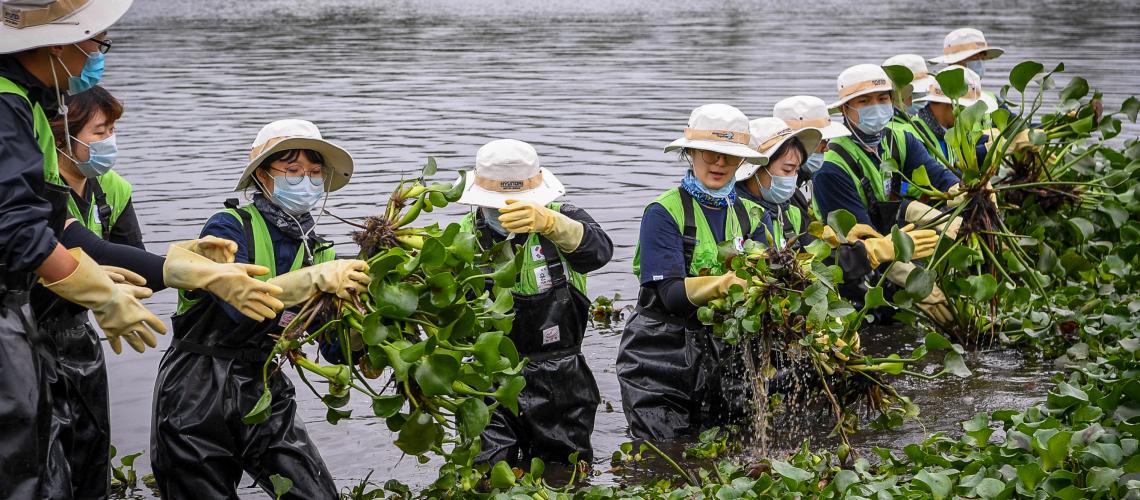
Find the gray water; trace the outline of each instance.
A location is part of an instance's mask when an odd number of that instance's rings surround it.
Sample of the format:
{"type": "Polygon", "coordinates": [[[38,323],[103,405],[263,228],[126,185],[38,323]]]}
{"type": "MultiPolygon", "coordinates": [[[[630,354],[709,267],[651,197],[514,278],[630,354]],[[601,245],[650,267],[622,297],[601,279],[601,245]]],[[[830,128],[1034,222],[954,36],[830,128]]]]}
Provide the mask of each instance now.
{"type": "MultiPolygon", "coordinates": [[[[541,2],[495,1],[274,0],[258,2],[141,0],[110,34],[116,45],[108,57],[106,86],[126,103],[126,114],[117,126],[122,159],[117,169],[135,185],[134,201],[151,251],[164,252],[168,242],[196,237],[203,222],[231,193],[259,127],[272,120],[290,117],[309,119],[356,157],[356,172],[350,185],[329,198],[328,210],[344,218],[375,214],[399,178],[414,174],[429,154],[439,159],[442,179],[471,166],[476,148],[491,139],[508,137],[529,141],[568,188],[566,200],[587,209],[611,235],[616,245],[613,262],[589,277],[590,295],[637,295],[630,266],[642,208],[661,191],[676,185],[684,167],[660,149],[680,134],[691,108],[709,102],[727,102],[755,117],[766,115],[780,98],[801,93],[833,98],[835,76],[851,63],[877,63],[902,51],[938,56],[945,32],[960,26],[976,26],[1007,53],[986,66],[993,86],[1018,61],[1031,58],[1049,65],[1060,62],[1105,92],[1107,110],[1114,110],[1135,88],[1140,55],[1134,2],[845,2],[649,1],[561,0],[541,2]]],[[[1029,405],[1043,395],[1046,370],[1014,351],[993,351],[971,356],[975,378],[898,384],[923,407],[923,421],[892,432],[864,432],[855,439],[860,446],[899,446],[940,430],[957,430],[957,422],[981,410],[1029,405]]],[[[375,469],[374,479],[396,478],[420,486],[434,477],[436,464],[422,465],[398,453],[386,428],[360,400],[354,406],[357,417],[334,426],[324,423],[324,405],[301,389],[301,415],[340,485],[351,485],[375,469]]],[[[161,351],[112,355],[109,350],[114,444],[124,453],[148,449],[152,383],[161,351]]],[[[608,457],[627,437],[614,370],[618,336],[591,331],[583,346],[612,412],[601,406],[593,439],[598,470],[608,470],[608,457]]],[[[324,217],[319,230],[339,242],[341,254],[354,253],[346,226],[324,217]]],[[[164,291],[148,303],[165,318],[174,306],[174,293],[164,291]]],[[[902,332],[884,339],[885,347],[903,348],[914,336],[902,332]]],[[[455,220],[463,210],[453,206],[424,221],[455,220]]],[[[831,423],[821,422],[812,442],[824,440],[831,423]]],[[[150,470],[146,454],[138,469],[150,470]]],[[[605,472],[596,481],[615,480],[605,472]]]]}

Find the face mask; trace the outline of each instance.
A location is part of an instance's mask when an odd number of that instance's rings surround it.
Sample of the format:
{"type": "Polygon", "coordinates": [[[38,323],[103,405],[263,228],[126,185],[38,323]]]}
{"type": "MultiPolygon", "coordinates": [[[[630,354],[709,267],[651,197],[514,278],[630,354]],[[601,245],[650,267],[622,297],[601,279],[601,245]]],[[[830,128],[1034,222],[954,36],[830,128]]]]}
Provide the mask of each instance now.
{"type": "Polygon", "coordinates": [[[85,143],[77,138],[72,137],[75,141],[88,147],[89,160],[82,162],[75,161],[75,165],[82,175],[87,178],[96,178],[110,171],[116,162],[117,153],[116,136],[112,135],[105,139],[89,143],[85,143]]]}
{"type": "Polygon", "coordinates": [[[983,60],[976,60],[972,61],[968,61],[964,63],[965,67],[971,70],[977,74],[979,78],[984,77],[985,69],[983,60]]]}
{"type": "Polygon", "coordinates": [[[824,159],[824,153],[812,153],[807,159],[802,167],[805,170],[810,174],[814,174],[822,166],[824,159]]]}
{"type": "Polygon", "coordinates": [[[862,131],[867,134],[876,135],[884,129],[893,116],[894,110],[893,105],[889,103],[869,105],[857,110],[859,122],[855,125],[862,131]]]}
{"type": "MultiPolygon", "coordinates": [[[[65,66],[62,67],[68,72],[69,78],[69,85],[67,91],[69,95],[75,95],[88,90],[98,84],[102,77],[104,70],[105,59],[102,52],[97,51],[87,54],[88,57],[82,70],[80,76],[72,76],[65,66]]],[[[77,49],[82,50],[78,45],[74,45],[77,49]]],[[[62,60],[59,64],[63,65],[62,60]]]]}
{"type": "Polygon", "coordinates": [[[488,227],[500,235],[505,236],[509,234],[509,233],[502,225],[498,218],[501,215],[497,209],[486,207],[480,207],[483,218],[487,226],[488,227]]]}
{"type": "Polygon", "coordinates": [[[756,180],[762,195],[764,199],[775,204],[782,204],[792,197],[796,188],[797,176],[774,176],[768,171],[771,178],[771,183],[770,187],[766,188],[756,180]]]}
{"type": "MultiPolygon", "coordinates": [[[[908,106],[907,111],[908,115],[912,116],[917,115],[920,110],[926,107],[928,103],[927,101],[915,102],[912,101],[912,104],[908,106]]],[[[912,97],[916,99],[924,96],[926,94],[917,94],[912,97]]]]}
{"type": "Polygon", "coordinates": [[[294,185],[289,183],[286,176],[273,176],[274,186],[272,200],[279,206],[291,215],[298,216],[307,213],[313,209],[324,194],[323,179],[319,179],[319,185],[314,185],[309,176],[302,177],[300,182],[294,185]]]}

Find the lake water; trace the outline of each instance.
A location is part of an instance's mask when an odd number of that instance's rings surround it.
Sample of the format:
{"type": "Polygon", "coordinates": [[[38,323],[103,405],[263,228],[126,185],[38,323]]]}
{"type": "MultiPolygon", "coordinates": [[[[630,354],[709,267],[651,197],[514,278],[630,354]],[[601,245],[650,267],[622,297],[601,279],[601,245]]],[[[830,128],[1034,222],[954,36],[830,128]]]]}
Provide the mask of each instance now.
{"type": "MultiPolygon", "coordinates": [[[[835,75],[850,64],[879,62],[900,52],[939,55],[942,38],[951,28],[979,27],[1006,55],[986,65],[992,90],[1014,64],[1030,57],[1049,66],[1059,62],[1103,91],[1110,111],[1136,89],[1140,53],[1134,2],[848,2],[649,1],[561,0],[538,2],[495,0],[442,1],[274,0],[256,2],[148,0],[138,2],[111,35],[116,45],[108,57],[106,86],[127,104],[118,128],[121,159],[117,169],[135,185],[134,201],[151,251],[164,252],[168,242],[196,237],[203,222],[231,193],[259,127],[272,120],[290,117],[309,119],[356,157],[356,172],[350,185],[329,198],[328,210],[344,218],[374,214],[400,177],[414,174],[429,154],[440,160],[440,179],[471,166],[477,147],[494,138],[515,138],[533,143],[543,162],[568,186],[567,200],[588,210],[612,236],[616,246],[613,262],[589,278],[590,295],[637,295],[630,265],[642,208],[661,191],[675,186],[685,168],[661,147],[680,135],[692,107],[711,102],[732,103],[754,118],[768,114],[776,100],[799,93],[833,99],[835,75]]],[[[999,351],[972,355],[975,378],[898,384],[923,407],[924,421],[894,432],[864,432],[855,439],[861,447],[914,442],[937,430],[958,430],[957,422],[981,410],[1025,406],[1044,394],[1047,369],[1015,352],[999,351]]],[[[351,485],[374,469],[373,479],[396,478],[419,486],[435,477],[435,467],[399,455],[385,426],[358,400],[355,418],[333,426],[324,422],[324,405],[301,389],[301,414],[339,484],[351,485]]],[[[114,444],[124,453],[148,449],[151,396],[160,350],[114,356],[109,350],[114,444]]],[[[612,412],[601,406],[593,441],[600,471],[607,469],[608,456],[627,437],[614,370],[618,335],[590,332],[583,347],[612,412]]],[[[347,227],[325,216],[319,229],[339,242],[340,253],[354,253],[347,227]]],[[[148,302],[159,315],[168,318],[176,298],[167,290],[148,302]]],[[[449,207],[423,221],[456,220],[463,210],[449,207]]],[[[883,341],[895,347],[911,342],[913,334],[897,332],[883,341]]],[[[831,424],[820,422],[813,443],[825,436],[831,424]]],[[[146,454],[138,469],[150,471],[146,454]]]]}

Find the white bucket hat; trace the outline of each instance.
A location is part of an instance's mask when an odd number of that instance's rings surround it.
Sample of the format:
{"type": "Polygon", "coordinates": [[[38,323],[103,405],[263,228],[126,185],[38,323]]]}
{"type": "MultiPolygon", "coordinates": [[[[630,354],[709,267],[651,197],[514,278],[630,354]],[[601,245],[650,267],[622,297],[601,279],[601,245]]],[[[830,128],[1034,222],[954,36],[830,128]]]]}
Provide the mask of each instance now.
{"type": "Polygon", "coordinates": [[[972,28],[961,28],[951,32],[944,38],[943,49],[943,55],[929,59],[931,64],[954,64],[962,61],[979,53],[983,53],[983,60],[995,59],[1004,53],[1003,49],[989,46],[982,32],[972,28]]]}
{"type": "Polygon", "coordinates": [[[752,137],[751,145],[764,155],[765,161],[761,164],[756,164],[750,161],[738,169],[736,173],[736,181],[743,181],[753,176],[760,167],[768,163],[773,155],[789,140],[796,138],[802,143],[807,154],[814,152],[822,138],[821,130],[814,128],[793,129],[782,118],[766,117],[752,120],[749,124],[750,133],[752,137]]]}
{"type": "Polygon", "coordinates": [[[4,23],[0,27],[0,54],[9,54],[48,46],[67,45],[87,40],[105,31],[123,16],[134,0],[0,0],[4,23]]]}
{"type": "Polygon", "coordinates": [[[827,105],[822,99],[812,96],[801,95],[786,98],[776,103],[773,108],[773,116],[781,119],[794,130],[809,129],[819,130],[824,141],[839,137],[848,136],[852,134],[842,123],[831,121],[827,105]]]}
{"type": "MultiPolygon", "coordinates": [[[[986,104],[986,113],[992,113],[999,107],[994,96],[982,91],[981,79],[973,70],[960,66],[954,65],[943,69],[940,73],[953,70],[963,70],[967,89],[966,94],[958,99],[958,103],[963,106],[968,107],[980,101],[986,104]]],[[[952,100],[943,92],[936,80],[931,86],[927,95],[914,100],[914,102],[935,102],[952,104],[952,100]]]]}
{"type": "Polygon", "coordinates": [[[354,165],[351,155],[337,145],[323,139],[316,125],[309,121],[297,119],[284,119],[267,124],[259,132],[251,147],[249,161],[236,186],[235,191],[243,190],[250,185],[254,171],[268,156],[281,151],[300,149],[314,150],[324,157],[323,168],[331,169],[332,173],[325,179],[328,184],[326,192],[332,192],[344,187],[352,176],[354,165]]]}
{"type": "Polygon", "coordinates": [[[750,139],[748,119],[744,113],[732,106],[724,104],[709,104],[698,107],[692,111],[683,137],[674,141],[664,148],[665,152],[686,148],[710,151],[750,159],[761,158],[761,154],[749,146],[750,139]]]}
{"type": "Polygon", "coordinates": [[[837,92],[838,100],[830,104],[828,108],[835,109],[856,97],[871,93],[887,91],[893,91],[891,81],[881,66],[870,64],[859,64],[846,69],[837,77],[837,92]]]}
{"type": "Polygon", "coordinates": [[[913,80],[910,84],[912,88],[912,92],[919,93],[923,93],[928,92],[929,87],[935,81],[933,76],[929,72],[925,59],[921,56],[917,54],[902,54],[886,59],[882,65],[883,67],[896,65],[905,67],[910,70],[913,76],[913,80]]]}
{"type": "Polygon", "coordinates": [[[511,139],[502,139],[489,142],[476,152],[476,162],[473,174],[466,176],[464,192],[457,203],[492,208],[504,208],[507,200],[521,200],[530,201],[544,206],[565,194],[565,188],[549,170],[540,167],[539,157],[535,149],[528,143],[511,139]]]}

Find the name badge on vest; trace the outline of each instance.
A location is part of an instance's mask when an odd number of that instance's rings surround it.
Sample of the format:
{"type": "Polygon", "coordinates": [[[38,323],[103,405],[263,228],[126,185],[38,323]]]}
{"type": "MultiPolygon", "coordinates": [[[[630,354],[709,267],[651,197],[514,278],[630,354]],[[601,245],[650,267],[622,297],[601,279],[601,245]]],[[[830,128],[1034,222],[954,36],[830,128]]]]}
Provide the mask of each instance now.
{"type": "Polygon", "coordinates": [[[548,267],[544,265],[535,269],[534,270],[537,291],[540,293],[547,291],[553,287],[553,281],[548,267]]]}
{"type": "Polygon", "coordinates": [[[543,338],[543,345],[546,345],[559,342],[561,339],[559,325],[555,325],[542,330],[543,338]]]}
{"type": "Polygon", "coordinates": [[[297,316],[296,312],[290,310],[286,310],[282,312],[281,318],[278,324],[281,328],[287,327],[293,320],[297,316]]]}
{"type": "Polygon", "coordinates": [[[744,250],[744,238],[742,237],[735,237],[733,241],[735,247],[738,252],[743,252],[744,250]]]}
{"type": "Polygon", "coordinates": [[[541,245],[535,245],[531,247],[531,256],[532,260],[537,261],[545,261],[546,259],[541,245]]]}

